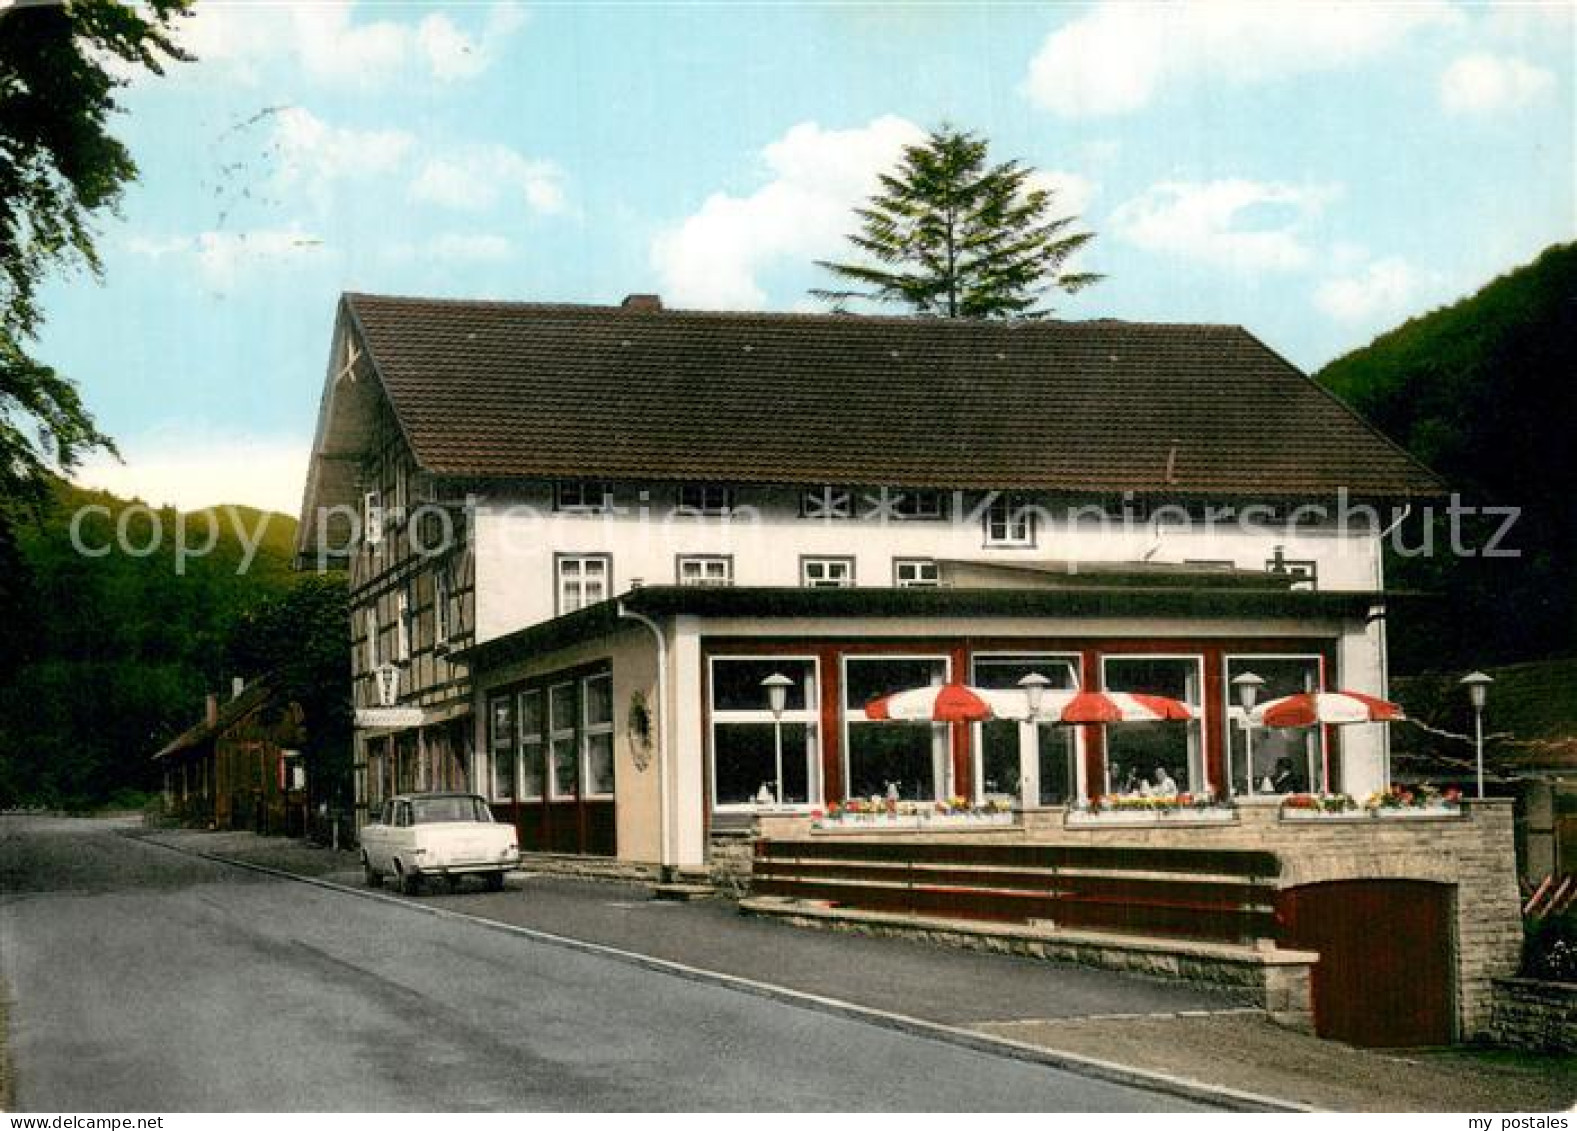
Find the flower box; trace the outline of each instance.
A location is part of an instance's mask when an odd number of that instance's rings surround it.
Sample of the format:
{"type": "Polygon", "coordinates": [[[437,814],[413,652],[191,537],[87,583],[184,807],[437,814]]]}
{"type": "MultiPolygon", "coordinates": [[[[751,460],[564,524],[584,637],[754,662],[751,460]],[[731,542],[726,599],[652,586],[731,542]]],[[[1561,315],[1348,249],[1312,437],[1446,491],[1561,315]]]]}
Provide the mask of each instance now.
{"type": "Polygon", "coordinates": [[[1279,814],[1281,820],[1327,820],[1406,819],[1451,817],[1460,814],[1457,790],[1441,792],[1426,786],[1415,791],[1396,788],[1371,794],[1361,805],[1347,794],[1331,794],[1321,795],[1301,794],[1291,795],[1283,800],[1279,814]]]}
{"type": "Polygon", "coordinates": [[[1237,821],[1237,809],[1228,805],[1195,805],[1148,807],[1128,806],[1093,808],[1070,808],[1065,821],[1069,827],[1146,826],[1174,824],[1228,824],[1237,821]]]}
{"type": "Polygon", "coordinates": [[[938,813],[921,811],[914,813],[846,813],[816,819],[812,828],[827,831],[888,830],[893,829],[921,830],[942,828],[949,829],[1011,826],[1014,822],[1014,815],[1011,811],[989,812],[938,813]]]}

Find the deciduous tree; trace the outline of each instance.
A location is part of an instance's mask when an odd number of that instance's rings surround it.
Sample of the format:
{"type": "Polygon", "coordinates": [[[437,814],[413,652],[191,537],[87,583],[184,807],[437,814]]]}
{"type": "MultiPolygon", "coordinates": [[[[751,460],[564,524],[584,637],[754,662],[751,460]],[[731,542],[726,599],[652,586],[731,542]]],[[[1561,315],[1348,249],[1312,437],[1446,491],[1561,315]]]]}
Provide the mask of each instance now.
{"type": "Polygon", "coordinates": [[[120,109],[115,96],[139,67],[160,74],[168,61],[188,58],[173,39],[173,22],[189,8],[190,0],[148,0],[136,6],[105,0],[70,0],[57,4],[25,4],[0,10],[0,504],[22,500],[36,504],[47,497],[50,472],[71,470],[88,450],[114,447],[95,424],[72,381],[29,356],[26,343],[36,339],[42,318],[37,290],[52,271],[84,267],[95,275],[101,270],[92,227],[95,217],[113,209],[137,170],[128,149],[108,131],[109,117],[120,109]]]}

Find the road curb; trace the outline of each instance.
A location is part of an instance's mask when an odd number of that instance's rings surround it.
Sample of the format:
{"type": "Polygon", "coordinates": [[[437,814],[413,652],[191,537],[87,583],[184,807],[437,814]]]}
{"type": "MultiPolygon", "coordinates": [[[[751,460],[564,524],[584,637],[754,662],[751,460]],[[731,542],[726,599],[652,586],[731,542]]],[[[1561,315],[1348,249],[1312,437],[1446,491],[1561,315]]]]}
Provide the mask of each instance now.
{"type": "Polygon", "coordinates": [[[1267,1096],[1057,1050],[713,970],[706,969],[608,945],[490,919],[367,889],[169,843],[154,835],[129,833],[131,839],[210,861],[438,917],[452,919],[559,947],[606,958],[690,981],[712,985],[965,1048],[975,1052],[1054,1067],[1103,1081],[1144,1088],[1238,1112],[1305,1113],[1320,1109],[1267,1096]]]}

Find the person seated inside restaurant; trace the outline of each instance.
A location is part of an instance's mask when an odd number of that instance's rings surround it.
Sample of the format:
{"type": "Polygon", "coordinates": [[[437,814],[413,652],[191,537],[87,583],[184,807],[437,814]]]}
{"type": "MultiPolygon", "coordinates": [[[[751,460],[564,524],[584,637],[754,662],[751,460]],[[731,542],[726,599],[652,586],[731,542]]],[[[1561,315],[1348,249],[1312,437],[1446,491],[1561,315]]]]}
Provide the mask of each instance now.
{"type": "Polygon", "coordinates": [[[1283,757],[1277,761],[1270,779],[1271,792],[1286,793],[1299,792],[1304,786],[1296,772],[1293,760],[1287,757],[1283,757]]]}
{"type": "Polygon", "coordinates": [[[1154,772],[1152,782],[1148,782],[1141,785],[1140,791],[1143,796],[1160,797],[1177,797],[1179,790],[1177,784],[1164,767],[1158,765],[1154,772]]]}

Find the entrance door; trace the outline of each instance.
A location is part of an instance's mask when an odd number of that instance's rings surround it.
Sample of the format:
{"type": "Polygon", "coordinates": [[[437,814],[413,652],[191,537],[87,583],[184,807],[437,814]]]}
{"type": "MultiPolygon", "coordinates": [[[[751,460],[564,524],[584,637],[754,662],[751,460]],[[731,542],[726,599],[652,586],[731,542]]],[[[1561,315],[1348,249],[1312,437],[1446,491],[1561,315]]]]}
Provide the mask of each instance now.
{"type": "Polygon", "coordinates": [[[1283,946],[1319,952],[1320,960],[1313,971],[1313,1005],[1317,1035],[1365,1047],[1404,1047],[1448,1044],[1454,1038],[1451,885],[1399,880],[1358,880],[1317,884],[1287,889],[1277,899],[1283,946]]]}

